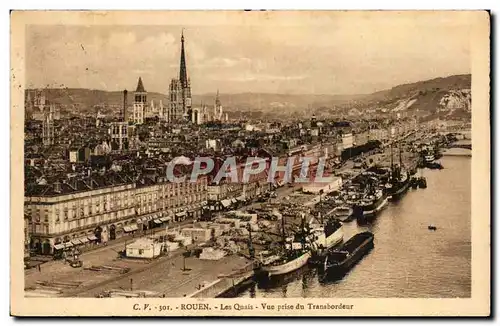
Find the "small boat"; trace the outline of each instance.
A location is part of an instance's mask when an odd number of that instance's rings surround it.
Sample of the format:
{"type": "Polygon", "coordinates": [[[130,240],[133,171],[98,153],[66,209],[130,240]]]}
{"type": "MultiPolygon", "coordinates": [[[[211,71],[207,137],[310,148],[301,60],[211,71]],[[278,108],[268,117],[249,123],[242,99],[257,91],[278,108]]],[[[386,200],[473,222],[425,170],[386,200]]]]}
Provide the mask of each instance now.
{"type": "Polygon", "coordinates": [[[349,271],[356,263],[374,247],[374,235],[370,232],[364,232],[357,234],[351,238],[343,245],[338,249],[333,249],[328,252],[324,261],[322,272],[327,275],[334,275],[338,276],[343,275],[349,271]]]}
{"type": "Polygon", "coordinates": [[[423,189],[427,188],[427,184],[426,179],[425,177],[420,177],[417,182],[418,186],[418,187],[423,189]]]}
{"type": "Polygon", "coordinates": [[[432,225],[430,225],[429,224],[428,229],[433,231],[437,230],[437,227],[432,225]]]}
{"type": "Polygon", "coordinates": [[[430,169],[438,169],[440,170],[444,168],[440,162],[428,162],[430,163],[426,163],[426,167],[430,169]]]}

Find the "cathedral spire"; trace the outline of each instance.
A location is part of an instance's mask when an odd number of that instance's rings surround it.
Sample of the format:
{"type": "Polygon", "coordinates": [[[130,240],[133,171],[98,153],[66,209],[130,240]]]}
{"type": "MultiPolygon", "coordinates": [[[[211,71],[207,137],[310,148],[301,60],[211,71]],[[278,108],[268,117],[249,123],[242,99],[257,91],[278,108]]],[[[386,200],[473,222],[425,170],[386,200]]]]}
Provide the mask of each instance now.
{"type": "Polygon", "coordinates": [[[182,30],[181,39],[181,51],[180,66],[180,70],[179,79],[183,88],[187,88],[188,86],[188,82],[186,64],[185,54],[184,41],[184,37],[183,32],[182,30]]]}

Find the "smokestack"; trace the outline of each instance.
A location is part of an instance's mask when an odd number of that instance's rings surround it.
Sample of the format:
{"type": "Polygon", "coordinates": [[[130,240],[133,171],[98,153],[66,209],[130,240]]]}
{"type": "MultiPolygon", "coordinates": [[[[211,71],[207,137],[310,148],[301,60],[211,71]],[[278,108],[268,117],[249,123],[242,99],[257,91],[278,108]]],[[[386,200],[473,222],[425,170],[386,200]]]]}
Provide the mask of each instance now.
{"type": "Polygon", "coordinates": [[[127,98],[128,92],[129,91],[125,90],[123,92],[123,113],[122,117],[124,122],[126,122],[128,121],[127,110],[127,98]]]}

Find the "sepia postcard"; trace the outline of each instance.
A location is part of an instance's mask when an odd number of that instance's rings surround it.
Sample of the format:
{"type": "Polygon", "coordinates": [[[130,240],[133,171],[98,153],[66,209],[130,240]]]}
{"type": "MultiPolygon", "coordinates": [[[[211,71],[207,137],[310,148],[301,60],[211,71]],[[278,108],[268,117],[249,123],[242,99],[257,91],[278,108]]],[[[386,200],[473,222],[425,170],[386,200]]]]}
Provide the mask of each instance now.
{"type": "Polygon", "coordinates": [[[490,46],[490,17],[488,11],[240,11],[12,11],[11,18],[11,315],[22,316],[490,316],[490,46]]]}

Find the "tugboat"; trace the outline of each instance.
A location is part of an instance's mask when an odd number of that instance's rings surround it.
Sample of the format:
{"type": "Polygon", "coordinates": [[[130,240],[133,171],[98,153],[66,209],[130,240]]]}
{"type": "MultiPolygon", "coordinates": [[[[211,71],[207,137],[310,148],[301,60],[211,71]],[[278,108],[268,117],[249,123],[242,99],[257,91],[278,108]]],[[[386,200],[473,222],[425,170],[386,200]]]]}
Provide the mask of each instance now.
{"type": "Polygon", "coordinates": [[[426,153],[424,156],[424,162],[425,164],[429,164],[433,162],[435,159],[435,158],[434,154],[432,154],[426,153]]]}
{"type": "Polygon", "coordinates": [[[425,167],[431,169],[443,169],[443,167],[440,162],[436,161],[436,159],[438,159],[443,156],[442,155],[438,149],[424,148],[421,153],[422,161],[421,159],[422,165],[422,167],[425,167]]]}
{"type": "Polygon", "coordinates": [[[374,248],[374,235],[370,232],[363,232],[358,234],[357,234],[351,238],[340,248],[329,251],[325,258],[323,265],[323,269],[321,270],[323,277],[336,276],[343,276],[365,255],[372,249],[374,248]]]}

